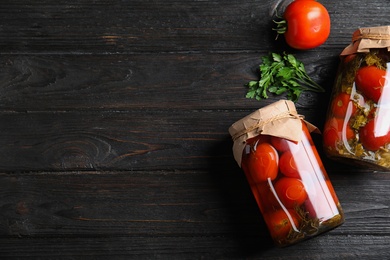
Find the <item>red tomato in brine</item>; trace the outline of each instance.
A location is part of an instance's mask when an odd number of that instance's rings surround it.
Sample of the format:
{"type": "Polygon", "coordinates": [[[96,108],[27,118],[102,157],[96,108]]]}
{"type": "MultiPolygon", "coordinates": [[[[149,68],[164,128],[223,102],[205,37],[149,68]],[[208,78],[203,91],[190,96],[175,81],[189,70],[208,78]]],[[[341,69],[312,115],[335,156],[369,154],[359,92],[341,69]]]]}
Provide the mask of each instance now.
{"type": "Polygon", "coordinates": [[[344,63],[348,63],[352,61],[357,55],[355,54],[349,54],[351,55],[344,56],[343,55],[342,60],[344,63]]]}
{"type": "Polygon", "coordinates": [[[295,178],[294,178],[285,177],[278,180],[275,185],[275,190],[279,198],[283,205],[287,208],[294,208],[295,206],[299,206],[301,205],[306,201],[307,197],[307,193],[305,189],[304,184],[299,179],[295,178]]]}
{"type": "Polygon", "coordinates": [[[299,172],[293,153],[290,151],[285,151],[280,157],[279,166],[281,173],[288,177],[292,177],[299,178],[300,176],[299,172]]]}
{"type": "Polygon", "coordinates": [[[252,177],[255,182],[261,182],[266,181],[269,179],[274,180],[277,176],[278,172],[279,156],[275,148],[271,145],[267,143],[263,143],[259,144],[255,144],[249,156],[249,170],[252,177]]]}
{"type": "Polygon", "coordinates": [[[267,225],[272,238],[277,239],[285,238],[289,233],[292,230],[296,230],[294,231],[299,232],[298,228],[299,226],[299,217],[297,213],[295,211],[291,210],[287,210],[286,212],[283,210],[276,210],[278,211],[271,212],[267,214],[264,214],[264,219],[267,225]]]}
{"type": "Polygon", "coordinates": [[[331,106],[331,110],[334,116],[340,117],[344,117],[347,115],[347,111],[349,113],[348,117],[349,116],[355,113],[357,109],[357,108],[353,101],[350,100],[350,94],[344,93],[346,92],[340,92],[333,100],[331,106]]]}
{"type": "Polygon", "coordinates": [[[356,88],[367,98],[377,103],[380,97],[384,86],[386,81],[386,70],[383,70],[375,66],[367,66],[359,69],[356,74],[355,79],[356,88]]]}
{"type": "Polygon", "coordinates": [[[341,118],[337,118],[333,117],[328,119],[325,124],[323,134],[323,142],[325,147],[332,148],[337,148],[337,143],[341,142],[342,141],[347,141],[352,139],[355,137],[355,133],[351,126],[347,123],[345,125],[345,121],[341,118]]]}
{"type": "Polygon", "coordinates": [[[272,182],[271,185],[267,182],[263,182],[255,185],[255,187],[252,191],[256,194],[254,198],[258,198],[258,203],[260,206],[261,211],[264,213],[271,210],[279,209],[280,205],[273,191],[273,187],[271,190],[272,182]]]}
{"type": "Polygon", "coordinates": [[[383,130],[382,132],[379,125],[377,129],[377,125],[375,123],[375,119],[368,121],[366,125],[360,128],[359,133],[359,135],[360,141],[365,148],[372,151],[375,151],[386,144],[386,143],[390,142],[390,133],[389,129],[385,129],[383,133],[383,130]]]}
{"type": "Polygon", "coordinates": [[[299,145],[298,144],[294,142],[283,138],[272,136],[270,140],[272,145],[280,152],[284,152],[288,150],[296,151],[299,149],[299,145]]]}

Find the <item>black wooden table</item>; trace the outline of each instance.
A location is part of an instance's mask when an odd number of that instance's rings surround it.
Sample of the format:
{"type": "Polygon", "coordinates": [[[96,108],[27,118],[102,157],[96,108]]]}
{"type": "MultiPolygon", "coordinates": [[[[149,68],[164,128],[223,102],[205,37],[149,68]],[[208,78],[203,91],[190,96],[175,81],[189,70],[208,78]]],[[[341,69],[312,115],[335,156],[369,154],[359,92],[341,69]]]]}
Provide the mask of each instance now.
{"type": "Polygon", "coordinates": [[[284,2],[276,0],[201,1],[143,0],[49,1],[1,0],[0,8],[0,258],[53,259],[244,259],[390,259],[390,173],[375,172],[334,162],[322,155],[320,135],[312,135],[346,214],[346,221],[342,226],[318,237],[283,249],[274,247],[245,178],[233,158],[228,128],[232,123],[253,111],[284,97],[273,97],[261,102],[245,98],[245,83],[257,77],[256,71],[261,57],[271,51],[286,51],[293,54],[304,63],[309,74],[326,89],[326,94],[304,93],[296,104],[299,113],[312,123],[322,128],[341,49],[350,43],[352,33],[359,27],[390,25],[389,0],[365,1],[322,0],[331,15],[332,31],[328,41],[319,48],[308,51],[295,51],[288,48],[280,37],[276,42],[271,19],[284,2]]]}

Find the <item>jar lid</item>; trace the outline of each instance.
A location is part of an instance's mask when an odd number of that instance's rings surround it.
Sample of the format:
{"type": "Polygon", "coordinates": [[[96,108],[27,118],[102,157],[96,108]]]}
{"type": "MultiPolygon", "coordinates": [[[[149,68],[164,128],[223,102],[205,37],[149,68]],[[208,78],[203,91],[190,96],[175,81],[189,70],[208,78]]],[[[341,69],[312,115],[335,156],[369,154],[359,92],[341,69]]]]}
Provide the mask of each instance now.
{"type": "Polygon", "coordinates": [[[360,28],[353,33],[352,39],[352,43],[343,50],[341,54],[342,56],[362,52],[368,52],[372,49],[377,48],[387,48],[390,52],[390,26],[380,26],[376,27],[372,27],[360,28]]]}
{"type": "MultiPolygon", "coordinates": [[[[252,138],[261,134],[274,136],[284,138],[298,143],[301,139],[302,133],[302,125],[301,121],[304,117],[298,114],[293,102],[289,100],[281,100],[257,110],[231,125],[229,132],[234,142],[233,147],[233,151],[234,157],[241,168],[242,152],[248,139],[252,138]]],[[[318,129],[314,126],[306,122],[310,131],[318,129]]]]}

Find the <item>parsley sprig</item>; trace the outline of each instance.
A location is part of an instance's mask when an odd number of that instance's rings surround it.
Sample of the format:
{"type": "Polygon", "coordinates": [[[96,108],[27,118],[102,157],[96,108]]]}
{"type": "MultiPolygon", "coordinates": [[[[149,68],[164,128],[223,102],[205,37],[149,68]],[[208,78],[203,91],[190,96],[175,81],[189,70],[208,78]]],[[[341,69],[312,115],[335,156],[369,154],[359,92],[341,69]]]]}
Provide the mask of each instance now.
{"type": "Polygon", "coordinates": [[[291,54],[286,54],[270,53],[269,55],[262,57],[262,64],[259,66],[260,70],[260,80],[251,81],[245,85],[250,88],[249,89],[246,96],[248,98],[254,98],[259,100],[268,98],[268,92],[273,94],[280,95],[287,92],[287,98],[295,102],[298,100],[303,91],[326,92],[323,88],[309,77],[302,62],[298,60],[291,54]]]}

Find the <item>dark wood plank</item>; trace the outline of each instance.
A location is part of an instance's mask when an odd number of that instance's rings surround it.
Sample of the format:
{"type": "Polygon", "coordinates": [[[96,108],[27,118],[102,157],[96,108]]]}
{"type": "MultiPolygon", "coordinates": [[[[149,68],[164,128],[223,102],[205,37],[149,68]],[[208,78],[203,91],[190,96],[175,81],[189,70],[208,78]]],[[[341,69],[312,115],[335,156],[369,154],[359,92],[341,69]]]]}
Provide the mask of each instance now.
{"type": "Polygon", "coordinates": [[[100,259],[104,258],[127,259],[240,259],[290,259],[297,260],[328,259],[387,259],[390,237],[380,237],[368,235],[360,236],[351,235],[347,237],[349,243],[342,243],[347,236],[337,236],[325,235],[285,249],[267,248],[269,244],[260,237],[238,237],[224,236],[216,237],[168,237],[139,237],[127,236],[92,238],[88,237],[70,238],[36,238],[28,241],[20,238],[0,239],[0,243],[7,249],[2,252],[2,256],[9,259],[19,258],[40,259],[44,256],[53,259],[100,259]]]}
{"type": "MultiPolygon", "coordinates": [[[[231,151],[233,143],[227,130],[232,123],[252,112],[247,110],[233,111],[228,110],[174,111],[135,110],[131,111],[114,112],[94,111],[52,112],[0,113],[0,130],[2,138],[0,140],[0,170],[10,172],[20,171],[103,170],[132,170],[209,169],[211,165],[236,165],[231,151]]],[[[320,127],[323,123],[324,118],[319,118],[315,111],[302,109],[303,114],[309,122],[316,124],[320,127]]],[[[321,135],[313,134],[318,150],[322,151],[321,135]]],[[[355,171],[342,166],[342,170],[355,171]]]]}
{"type": "MultiPolygon", "coordinates": [[[[1,211],[2,235],[23,236],[79,236],[124,235],[156,235],[181,236],[189,232],[193,235],[217,235],[234,231],[234,224],[239,226],[248,231],[245,227],[262,223],[255,218],[260,216],[256,207],[248,207],[253,200],[248,189],[239,190],[247,186],[240,173],[233,175],[231,171],[223,183],[216,183],[217,176],[211,176],[206,172],[141,172],[114,173],[107,172],[45,173],[32,173],[21,176],[7,175],[2,174],[1,211]],[[243,216],[237,215],[237,212],[244,212],[243,216]],[[224,222],[233,224],[226,226],[224,222]],[[203,195],[198,197],[200,191],[203,195]],[[237,183],[233,183],[232,177],[237,183]]],[[[215,173],[219,176],[223,173],[215,173]]]]}
{"type": "MultiPolygon", "coordinates": [[[[135,109],[181,109],[194,110],[217,109],[256,109],[282,97],[277,97],[261,102],[244,98],[248,88],[244,86],[248,81],[258,79],[258,67],[261,63],[261,57],[267,53],[245,54],[241,53],[225,54],[193,54],[183,55],[179,54],[139,55],[30,55],[4,55],[0,57],[0,110],[11,111],[27,111],[112,110],[117,111],[135,109]]],[[[310,75],[327,90],[326,95],[330,94],[337,69],[339,50],[329,50],[317,54],[297,53],[297,58],[301,59],[310,75]]],[[[323,94],[306,92],[296,106],[311,109],[326,106],[328,101],[323,94]]]]}
{"type": "Polygon", "coordinates": [[[246,256],[288,257],[293,252],[301,252],[300,256],[319,257],[326,253],[330,257],[340,256],[351,257],[385,256],[388,251],[390,233],[389,176],[382,173],[360,174],[348,176],[343,173],[331,175],[335,189],[342,203],[346,216],[346,222],[340,227],[316,238],[283,250],[274,248],[243,174],[235,170],[229,171],[217,171],[212,174],[208,171],[144,172],[105,172],[33,173],[21,175],[1,174],[0,193],[1,220],[0,237],[3,255],[16,256],[41,256],[44,249],[47,256],[56,256],[60,251],[71,256],[101,256],[109,254],[114,248],[125,245],[117,254],[125,256],[138,255],[145,257],[158,256],[191,257],[189,256],[229,257],[235,253],[239,258],[246,256]],[[100,243],[105,244],[101,250],[96,249],[100,243]],[[174,247],[175,243],[183,247],[174,247]]]}
{"type": "Polygon", "coordinates": [[[98,170],[107,169],[180,169],[203,168],[208,167],[212,158],[224,158],[228,153],[231,157],[231,143],[227,131],[228,125],[226,119],[231,116],[226,112],[217,113],[189,111],[179,112],[132,111],[120,113],[111,112],[107,113],[101,112],[43,113],[18,113],[0,114],[0,131],[2,135],[0,143],[0,168],[4,170],[13,170],[26,171],[35,170],[94,169],[98,170]],[[217,121],[218,116],[225,117],[224,121],[217,121]],[[215,149],[223,154],[213,154],[215,149]],[[220,150],[229,146],[229,151],[220,150]]]}
{"type": "MultiPolygon", "coordinates": [[[[253,51],[268,50],[275,37],[272,27],[272,18],[283,5],[283,1],[270,0],[262,1],[226,1],[222,3],[218,1],[150,1],[140,0],[134,1],[102,0],[91,2],[86,0],[78,1],[68,0],[54,3],[47,0],[35,1],[27,4],[22,0],[5,0],[0,3],[0,17],[1,31],[0,44],[2,52],[23,53],[59,53],[107,53],[158,52],[237,51],[248,50],[253,51]]],[[[390,24],[388,13],[389,7],[387,0],[378,0],[367,5],[359,2],[348,2],[333,0],[321,1],[329,10],[333,23],[330,39],[323,47],[341,48],[349,42],[353,31],[359,26],[366,26],[390,24]]]]}
{"type": "Polygon", "coordinates": [[[269,17],[266,11],[270,5],[270,1],[260,2],[251,1],[247,2],[227,2],[223,4],[213,1],[196,2],[188,1],[114,1],[100,0],[91,5],[89,1],[65,1],[53,4],[49,1],[42,1],[27,5],[22,1],[11,1],[2,4],[2,22],[5,33],[9,37],[1,39],[5,44],[5,51],[52,52],[70,52],[74,51],[86,53],[97,52],[139,52],[173,51],[189,51],[220,49],[230,50],[243,48],[237,43],[245,38],[252,47],[257,49],[260,42],[265,43],[266,39],[259,38],[258,25],[268,23],[269,17]],[[254,15],[254,7],[264,10],[262,15],[254,15]],[[251,40],[246,36],[252,35],[251,40]]]}

